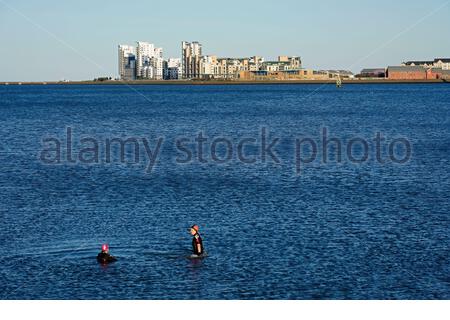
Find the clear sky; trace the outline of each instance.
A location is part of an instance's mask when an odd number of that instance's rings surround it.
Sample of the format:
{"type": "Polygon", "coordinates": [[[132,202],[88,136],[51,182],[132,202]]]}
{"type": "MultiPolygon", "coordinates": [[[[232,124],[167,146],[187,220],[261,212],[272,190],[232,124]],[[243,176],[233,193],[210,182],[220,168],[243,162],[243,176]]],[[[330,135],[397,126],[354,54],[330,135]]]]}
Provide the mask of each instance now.
{"type": "Polygon", "coordinates": [[[274,58],[279,55],[301,55],[305,68],[348,69],[357,72],[363,67],[381,67],[400,64],[404,60],[427,59],[450,56],[450,0],[404,1],[382,0],[301,1],[297,0],[271,1],[230,0],[226,1],[182,0],[161,1],[137,0],[133,1],[93,0],[62,1],[58,0],[0,0],[0,81],[32,81],[68,79],[72,80],[91,79],[98,76],[117,76],[117,44],[133,44],[138,40],[151,42],[164,48],[164,57],[179,57],[181,40],[200,41],[203,45],[204,54],[235,57],[261,55],[267,58],[274,58]]]}

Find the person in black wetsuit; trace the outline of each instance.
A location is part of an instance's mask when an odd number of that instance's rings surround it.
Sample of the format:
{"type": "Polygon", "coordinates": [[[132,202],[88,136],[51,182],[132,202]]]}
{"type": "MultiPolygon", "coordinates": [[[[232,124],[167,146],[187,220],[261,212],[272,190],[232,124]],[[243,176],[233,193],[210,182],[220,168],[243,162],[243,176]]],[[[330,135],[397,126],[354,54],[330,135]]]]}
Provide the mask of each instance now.
{"type": "Polygon", "coordinates": [[[101,251],[97,256],[97,261],[102,264],[107,264],[118,260],[117,259],[109,253],[109,247],[107,244],[103,244],[102,247],[101,251]]]}
{"type": "Polygon", "coordinates": [[[204,254],[204,250],[203,246],[202,239],[199,233],[199,227],[198,225],[194,225],[190,228],[190,232],[193,237],[192,242],[193,251],[194,255],[199,256],[203,255],[204,254]]]}

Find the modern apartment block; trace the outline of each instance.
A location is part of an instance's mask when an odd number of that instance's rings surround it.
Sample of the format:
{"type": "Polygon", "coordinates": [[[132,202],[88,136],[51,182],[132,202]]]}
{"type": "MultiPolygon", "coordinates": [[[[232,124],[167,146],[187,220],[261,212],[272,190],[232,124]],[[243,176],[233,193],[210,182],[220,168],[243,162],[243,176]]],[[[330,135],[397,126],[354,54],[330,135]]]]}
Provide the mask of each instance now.
{"type": "Polygon", "coordinates": [[[163,80],[163,48],[156,48],[154,44],[146,42],[142,42],[138,41],[136,51],[137,51],[136,62],[136,73],[138,79],[148,79],[163,80]]]}
{"type": "Polygon", "coordinates": [[[137,53],[136,60],[136,73],[138,79],[150,79],[153,75],[153,68],[151,65],[151,58],[153,58],[155,49],[154,44],[138,41],[136,49],[137,53]]]}
{"type": "Polygon", "coordinates": [[[257,56],[246,58],[217,58],[217,56],[202,56],[200,60],[200,74],[196,77],[205,78],[228,79],[235,79],[240,77],[238,76],[244,72],[261,72],[259,71],[275,72],[292,71],[301,69],[301,59],[297,57],[280,56],[277,61],[271,61],[265,62],[263,57],[257,56]]]}
{"type": "Polygon", "coordinates": [[[181,59],[177,58],[170,58],[166,61],[164,61],[164,66],[163,71],[164,69],[164,74],[163,76],[164,80],[176,80],[181,78],[182,70],[182,66],[181,59]]]}
{"type": "Polygon", "coordinates": [[[163,48],[155,48],[154,55],[154,56],[152,60],[152,65],[154,69],[154,79],[158,80],[162,80],[163,79],[164,69],[163,48]]]}
{"type": "Polygon", "coordinates": [[[164,68],[163,49],[155,47],[155,45],[148,42],[138,41],[136,47],[128,45],[119,45],[119,52],[118,56],[119,68],[119,73],[120,79],[125,80],[145,79],[158,80],[162,80],[164,77],[164,68]]]}
{"type": "Polygon", "coordinates": [[[136,50],[133,46],[125,45],[118,45],[118,52],[119,74],[121,79],[126,80],[136,80],[136,50]]]}
{"type": "Polygon", "coordinates": [[[258,71],[261,69],[262,65],[263,64],[265,60],[263,57],[259,56],[254,56],[249,59],[249,71],[258,71]]]}
{"type": "Polygon", "coordinates": [[[182,41],[182,78],[185,79],[196,78],[200,78],[201,75],[200,70],[200,62],[202,54],[202,46],[199,42],[195,42],[189,43],[191,42],[182,41]]]}
{"type": "Polygon", "coordinates": [[[271,76],[275,73],[277,73],[276,77],[282,77],[287,76],[292,77],[299,73],[302,69],[302,63],[300,57],[279,56],[277,61],[265,61],[264,57],[258,56],[239,58],[230,58],[228,57],[220,58],[215,55],[203,55],[202,50],[202,46],[198,41],[191,42],[183,41],[181,44],[181,59],[172,58],[167,60],[163,60],[163,49],[157,47],[153,44],[148,42],[138,41],[136,47],[125,45],[119,46],[119,70],[120,78],[124,80],[132,80],[136,79],[155,80],[200,79],[238,79],[243,77],[266,76],[271,76]]]}
{"type": "Polygon", "coordinates": [[[204,77],[208,78],[208,77],[212,78],[217,76],[217,75],[221,73],[220,66],[218,65],[218,61],[217,56],[202,56],[200,60],[200,74],[204,77]]]}
{"type": "Polygon", "coordinates": [[[263,63],[261,69],[261,70],[270,72],[287,71],[300,70],[302,66],[301,60],[300,57],[299,57],[278,56],[278,61],[268,61],[263,63]]]}

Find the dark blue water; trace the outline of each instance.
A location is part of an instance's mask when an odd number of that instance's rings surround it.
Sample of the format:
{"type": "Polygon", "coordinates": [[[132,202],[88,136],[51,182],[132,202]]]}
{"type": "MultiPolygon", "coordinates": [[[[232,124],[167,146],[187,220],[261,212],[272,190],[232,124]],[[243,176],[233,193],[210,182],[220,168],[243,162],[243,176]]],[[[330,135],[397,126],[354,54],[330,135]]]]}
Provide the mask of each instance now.
{"type": "MultiPolygon", "coordinates": [[[[418,85],[347,85],[341,91],[330,85],[227,86],[0,86],[0,295],[2,299],[450,299],[450,85],[418,85]],[[195,160],[185,164],[175,163],[178,156],[185,157],[173,145],[179,137],[195,138],[201,130],[207,138],[226,137],[235,145],[243,138],[254,138],[259,144],[262,127],[273,138],[280,138],[275,148],[279,164],[270,157],[263,161],[257,143],[244,149],[257,162],[241,163],[234,152],[230,161],[223,163],[212,162],[208,144],[204,150],[205,163],[195,160]],[[296,172],[295,137],[307,137],[319,141],[324,126],[330,135],[346,142],[353,137],[365,138],[370,143],[369,159],[361,164],[351,163],[344,154],[341,164],[333,154],[325,164],[322,155],[296,172]],[[73,130],[73,153],[80,151],[80,138],[89,137],[99,140],[100,163],[68,163],[64,149],[60,165],[45,164],[40,159],[44,138],[56,137],[64,143],[68,126],[73,130]],[[165,138],[156,165],[150,173],[146,170],[148,162],[143,148],[139,163],[119,163],[119,156],[107,164],[103,159],[103,141],[115,137],[147,138],[153,148],[158,137],[165,138]],[[388,142],[403,136],[412,144],[412,154],[407,164],[389,162],[389,148],[383,143],[381,154],[386,163],[375,161],[373,137],[380,131],[388,142]],[[188,260],[191,240],[186,228],[199,223],[209,257],[203,260],[188,260]],[[105,268],[97,264],[95,257],[104,241],[120,261],[105,268]]],[[[356,144],[353,156],[361,158],[364,150],[356,144]]],[[[223,143],[216,154],[226,155],[223,143]]],[[[187,144],[193,151],[196,143],[187,144]]]]}

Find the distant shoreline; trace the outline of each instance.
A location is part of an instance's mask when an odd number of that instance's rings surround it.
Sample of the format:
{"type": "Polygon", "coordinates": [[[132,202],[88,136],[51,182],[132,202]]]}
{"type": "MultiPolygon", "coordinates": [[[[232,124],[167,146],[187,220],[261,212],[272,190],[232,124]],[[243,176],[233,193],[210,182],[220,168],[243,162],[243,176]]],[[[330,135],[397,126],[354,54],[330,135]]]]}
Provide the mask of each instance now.
{"type": "MultiPolygon", "coordinates": [[[[56,81],[22,82],[15,81],[13,82],[0,82],[0,85],[4,86],[11,85],[284,85],[288,84],[292,85],[313,84],[335,84],[336,80],[264,80],[260,81],[232,80],[155,80],[115,81],[111,80],[105,81],[89,81],[56,81]]],[[[344,79],[342,84],[424,84],[449,83],[449,82],[441,79],[425,80],[400,80],[378,79],[362,79],[354,80],[344,79]]]]}

